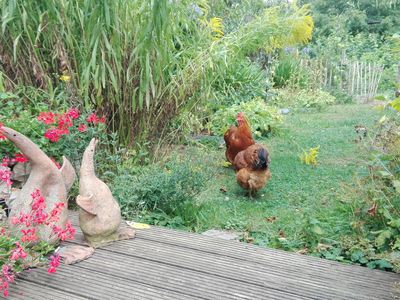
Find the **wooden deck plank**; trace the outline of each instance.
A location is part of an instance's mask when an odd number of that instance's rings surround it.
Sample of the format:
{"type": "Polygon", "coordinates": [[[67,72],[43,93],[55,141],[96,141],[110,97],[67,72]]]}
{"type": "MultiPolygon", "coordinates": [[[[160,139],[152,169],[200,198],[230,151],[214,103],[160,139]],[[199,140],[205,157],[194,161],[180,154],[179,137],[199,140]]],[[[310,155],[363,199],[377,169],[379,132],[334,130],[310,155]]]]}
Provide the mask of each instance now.
{"type": "Polygon", "coordinates": [[[59,290],[70,295],[70,297],[83,297],[89,299],[166,299],[170,300],[175,299],[198,299],[162,288],[158,288],[150,285],[136,282],[109,274],[105,274],[97,271],[77,267],[78,265],[67,266],[62,265],[53,276],[49,276],[44,269],[35,270],[29,274],[24,274],[22,278],[26,281],[59,290]]]}
{"type": "MultiPolygon", "coordinates": [[[[167,229],[165,228],[152,226],[151,229],[141,230],[137,230],[137,239],[142,239],[200,251],[224,256],[245,261],[253,262],[259,264],[264,264],[270,267],[272,263],[279,264],[280,269],[284,264],[286,268],[292,268],[287,271],[295,272],[300,270],[302,272],[310,270],[322,273],[335,268],[337,273],[343,276],[351,278],[358,276],[365,276],[366,268],[355,265],[348,265],[337,262],[280,250],[265,248],[235,241],[229,241],[187,232],[167,229]]],[[[388,280],[399,280],[399,274],[368,269],[367,273],[376,275],[375,280],[382,278],[385,283],[388,280]]],[[[78,232],[78,240],[82,240],[82,235],[78,232]]],[[[74,214],[73,219],[77,225],[77,220],[74,214]]]]}
{"type": "MultiPolygon", "coordinates": [[[[161,288],[165,288],[196,297],[210,299],[265,299],[266,296],[269,299],[287,299],[289,292],[283,292],[278,289],[274,288],[267,289],[256,285],[227,278],[223,278],[210,274],[206,274],[196,271],[149,260],[138,258],[128,255],[110,255],[110,251],[99,251],[96,256],[87,261],[81,263],[76,266],[93,270],[101,270],[113,276],[128,278],[136,282],[144,282],[161,288]]],[[[296,295],[295,299],[311,299],[300,295],[296,295]]]]}
{"type": "MultiPolygon", "coordinates": [[[[92,258],[71,266],[62,266],[54,276],[49,276],[44,268],[23,273],[20,280],[12,286],[10,299],[154,299],[284,299],[394,299],[394,284],[400,281],[400,275],[365,268],[272,249],[268,249],[234,241],[230,241],[157,227],[144,230],[137,230],[137,237],[132,240],[117,242],[97,250],[92,258]]],[[[83,236],[79,229],[74,243],[83,244],[83,236]]],[[[71,217],[73,224],[78,225],[77,213],[73,213],[71,217]]]]}
{"type": "Polygon", "coordinates": [[[9,290],[10,296],[6,299],[30,299],[34,300],[53,299],[83,300],[89,298],[81,297],[75,295],[71,298],[71,293],[67,293],[50,287],[23,280],[17,280],[15,284],[11,284],[9,290]]]}
{"type": "Polygon", "coordinates": [[[335,269],[331,269],[329,274],[324,274],[325,278],[319,279],[323,274],[315,273],[314,276],[307,276],[300,272],[292,273],[285,270],[285,264],[279,267],[267,266],[248,262],[244,264],[240,261],[227,257],[219,256],[211,254],[205,255],[195,250],[181,248],[163,244],[150,243],[139,239],[129,243],[123,242],[103,248],[118,255],[131,255],[139,258],[146,259],[169,265],[203,273],[203,274],[214,275],[223,278],[254,285],[267,290],[270,289],[278,290],[296,296],[304,296],[312,298],[321,299],[325,297],[332,299],[369,299],[370,295],[380,296],[388,290],[392,286],[388,285],[377,286],[373,279],[369,281],[368,273],[369,269],[364,269],[367,273],[360,278],[349,281],[337,276],[335,269]],[[368,295],[363,294],[363,290],[370,287],[368,283],[376,286],[375,290],[368,293],[368,295]],[[363,281],[368,281],[367,284],[363,281]]]}

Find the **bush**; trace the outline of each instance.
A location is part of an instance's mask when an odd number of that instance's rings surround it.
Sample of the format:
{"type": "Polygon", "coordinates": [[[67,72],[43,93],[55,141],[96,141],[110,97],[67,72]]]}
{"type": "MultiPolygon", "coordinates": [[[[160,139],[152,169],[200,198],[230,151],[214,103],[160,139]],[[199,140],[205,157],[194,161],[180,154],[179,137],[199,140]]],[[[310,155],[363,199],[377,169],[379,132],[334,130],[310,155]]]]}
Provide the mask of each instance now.
{"type": "Polygon", "coordinates": [[[385,269],[393,269],[398,272],[400,271],[400,260],[396,254],[400,247],[400,214],[398,208],[400,204],[400,123],[397,116],[393,117],[384,116],[379,122],[371,138],[365,140],[365,150],[369,155],[366,160],[359,184],[355,192],[358,196],[351,202],[354,213],[354,218],[351,224],[355,232],[359,233],[361,237],[359,241],[354,241],[347,246],[352,249],[359,249],[363,255],[364,263],[373,268],[380,268],[385,261],[385,269]],[[365,246],[360,249],[361,241],[365,246]],[[364,248],[368,248],[367,252],[364,248]]]}
{"type": "Polygon", "coordinates": [[[307,74],[300,65],[300,61],[295,57],[291,55],[286,55],[282,57],[284,58],[279,59],[274,69],[273,79],[274,87],[281,88],[290,85],[298,87],[302,87],[304,88],[307,84],[307,74]]]}
{"type": "Polygon", "coordinates": [[[265,98],[266,95],[267,81],[266,71],[262,70],[260,66],[256,63],[252,63],[247,59],[236,61],[229,65],[222,78],[213,84],[213,88],[215,91],[215,97],[210,101],[211,108],[215,111],[224,106],[235,104],[239,104],[241,102],[246,102],[258,97],[265,98]]]}
{"type": "MultiPolygon", "coordinates": [[[[44,103],[40,101],[34,105],[30,103],[26,103],[15,95],[8,93],[9,101],[0,104],[1,111],[0,116],[0,123],[6,126],[18,131],[27,136],[43,150],[48,156],[53,158],[57,161],[61,161],[61,156],[66,156],[77,169],[79,167],[82,154],[90,140],[94,137],[100,139],[100,144],[108,148],[115,147],[117,137],[115,134],[108,136],[106,132],[105,117],[99,117],[93,113],[82,113],[74,108],[63,108],[53,111],[44,103]]],[[[3,141],[0,153],[1,156],[12,157],[19,152],[12,143],[7,143],[3,141]]],[[[106,157],[109,161],[110,152],[109,150],[106,157]]]]}
{"type": "Polygon", "coordinates": [[[336,98],[327,92],[319,89],[311,90],[287,89],[279,89],[274,91],[275,93],[272,100],[271,100],[270,104],[275,105],[279,107],[304,108],[314,108],[321,109],[336,102],[336,98]]]}
{"type": "Polygon", "coordinates": [[[238,104],[217,111],[211,118],[211,120],[208,126],[214,134],[223,135],[228,128],[233,124],[235,124],[236,117],[238,112],[243,112],[249,121],[249,122],[254,134],[259,137],[268,135],[277,132],[279,126],[283,121],[283,117],[278,112],[276,108],[267,105],[263,99],[259,98],[256,98],[251,101],[238,104]]]}
{"type": "MultiPolygon", "coordinates": [[[[165,164],[155,164],[138,171],[136,174],[131,172],[127,169],[122,168],[111,186],[114,195],[120,204],[123,215],[128,218],[136,217],[141,213],[147,214],[151,212],[155,215],[173,218],[179,216],[184,219],[182,212],[196,206],[195,201],[195,197],[203,188],[210,175],[206,170],[207,163],[201,162],[196,163],[196,152],[187,152],[184,157],[177,156],[173,158],[165,164]]],[[[189,217],[184,221],[189,223],[192,221],[189,217]]]]}

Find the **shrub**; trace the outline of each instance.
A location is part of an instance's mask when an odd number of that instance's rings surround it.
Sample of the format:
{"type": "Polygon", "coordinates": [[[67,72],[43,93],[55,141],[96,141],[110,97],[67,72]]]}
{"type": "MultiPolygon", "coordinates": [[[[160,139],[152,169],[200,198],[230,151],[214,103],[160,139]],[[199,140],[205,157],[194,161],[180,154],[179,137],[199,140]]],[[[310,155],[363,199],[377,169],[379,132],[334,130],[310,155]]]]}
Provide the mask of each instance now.
{"type": "Polygon", "coordinates": [[[170,217],[182,216],[181,213],[191,207],[196,206],[195,201],[195,197],[202,189],[210,176],[206,169],[207,164],[198,160],[195,151],[188,152],[182,157],[177,156],[165,163],[154,164],[139,171],[136,174],[127,169],[121,169],[114,179],[114,181],[111,186],[114,195],[121,205],[122,212],[125,217],[132,218],[139,215],[140,212],[151,212],[170,217]]]}
{"type": "Polygon", "coordinates": [[[283,118],[278,112],[276,108],[267,105],[263,99],[259,98],[256,98],[251,101],[238,104],[219,110],[211,117],[211,121],[208,125],[214,134],[223,135],[228,128],[233,124],[235,124],[236,117],[238,112],[243,112],[249,121],[249,122],[254,134],[259,137],[268,135],[275,132],[279,129],[279,125],[283,122],[283,118]]]}
{"type": "Polygon", "coordinates": [[[351,224],[354,231],[360,233],[361,240],[349,242],[347,247],[351,250],[356,249],[362,256],[362,263],[372,268],[378,268],[393,269],[398,272],[400,271],[400,260],[396,254],[400,247],[400,214],[398,208],[400,204],[400,153],[399,149],[400,143],[400,126],[397,114],[394,118],[386,116],[379,121],[371,139],[365,139],[365,151],[369,154],[362,171],[360,181],[355,193],[358,195],[351,203],[354,214],[354,218],[351,224]],[[364,247],[359,247],[361,243],[364,247]]]}
{"type": "MultiPolygon", "coordinates": [[[[100,117],[93,113],[81,113],[77,109],[73,108],[66,109],[62,112],[48,111],[43,103],[38,104],[34,107],[27,105],[23,111],[20,107],[24,107],[22,102],[17,100],[16,103],[10,101],[3,105],[9,108],[17,108],[12,115],[8,109],[0,113],[0,121],[3,125],[14,129],[26,135],[44,151],[48,155],[56,161],[61,161],[61,158],[64,154],[76,167],[79,167],[82,154],[90,140],[94,137],[99,138],[101,144],[108,146],[116,139],[115,135],[106,135],[105,117],[100,117]]],[[[19,151],[11,144],[3,142],[0,152],[1,156],[11,157],[19,151]]]]}
{"type": "Polygon", "coordinates": [[[275,66],[273,74],[273,79],[274,87],[279,88],[285,87],[289,85],[299,87],[305,88],[307,84],[307,74],[305,70],[301,67],[300,62],[296,56],[290,55],[286,55],[279,59],[275,66]]]}
{"type": "Polygon", "coordinates": [[[319,89],[313,90],[286,89],[279,89],[274,91],[275,93],[272,100],[271,100],[270,104],[280,107],[305,108],[314,108],[321,109],[336,102],[336,98],[327,92],[319,89]]]}
{"type": "Polygon", "coordinates": [[[227,68],[223,76],[213,84],[213,88],[216,92],[215,97],[210,101],[211,107],[214,111],[224,106],[235,104],[239,104],[241,102],[246,102],[258,97],[265,98],[266,95],[267,81],[266,71],[262,70],[260,66],[256,63],[252,63],[247,59],[242,60],[238,60],[231,63],[227,68]]]}

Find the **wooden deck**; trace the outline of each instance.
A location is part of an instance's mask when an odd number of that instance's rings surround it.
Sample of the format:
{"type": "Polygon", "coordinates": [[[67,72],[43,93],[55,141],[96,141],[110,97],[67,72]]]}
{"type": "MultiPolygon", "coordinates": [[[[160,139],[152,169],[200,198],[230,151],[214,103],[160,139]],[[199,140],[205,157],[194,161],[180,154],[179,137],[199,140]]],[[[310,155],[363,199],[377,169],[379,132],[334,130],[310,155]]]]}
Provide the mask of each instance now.
{"type": "MultiPolygon", "coordinates": [[[[293,253],[263,248],[252,245],[155,227],[149,229],[137,230],[137,237],[133,240],[117,242],[96,251],[94,256],[85,261],[70,266],[62,265],[54,276],[48,275],[45,269],[38,269],[22,274],[22,278],[10,288],[10,299],[175,299],[335,299],[396,299],[396,283],[400,281],[400,275],[392,273],[372,270],[363,267],[347,265],[293,253]]],[[[82,235],[79,231],[75,243],[82,243],[82,235]]],[[[77,225],[77,217],[72,215],[73,222],[77,225]]]]}

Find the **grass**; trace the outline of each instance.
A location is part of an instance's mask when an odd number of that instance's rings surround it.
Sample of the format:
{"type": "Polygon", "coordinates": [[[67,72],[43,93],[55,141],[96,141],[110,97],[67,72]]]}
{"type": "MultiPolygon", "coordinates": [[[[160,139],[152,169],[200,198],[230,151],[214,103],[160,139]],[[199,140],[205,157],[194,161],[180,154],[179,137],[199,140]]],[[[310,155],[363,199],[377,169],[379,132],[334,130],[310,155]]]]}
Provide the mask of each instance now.
{"type": "Polygon", "coordinates": [[[198,196],[196,200],[202,203],[194,230],[200,232],[213,228],[219,228],[244,232],[244,240],[265,246],[294,250],[315,249],[321,243],[335,244],[343,237],[352,233],[351,223],[353,214],[351,201],[356,195],[351,191],[356,181],[356,175],[364,159],[359,144],[355,142],[357,135],[353,126],[360,124],[370,128],[381,115],[370,106],[362,105],[337,105],[320,112],[311,112],[291,114],[287,116],[283,133],[279,136],[260,141],[266,145],[270,152],[272,178],[265,189],[261,190],[256,198],[250,200],[236,183],[233,169],[221,167],[224,160],[224,149],[212,149],[202,152],[205,157],[214,156],[214,162],[207,167],[216,174],[215,179],[210,181],[206,188],[198,196]],[[299,156],[304,150],[320,145],[317,167],[301,164],[299,156]]]}

